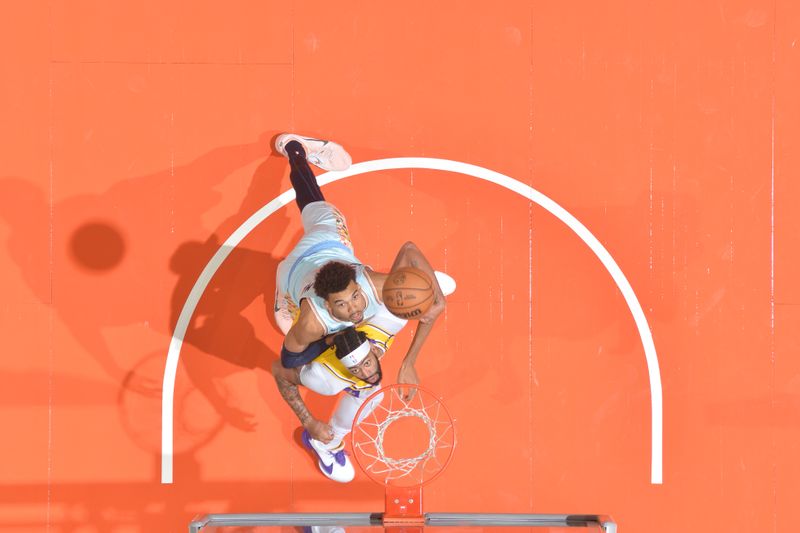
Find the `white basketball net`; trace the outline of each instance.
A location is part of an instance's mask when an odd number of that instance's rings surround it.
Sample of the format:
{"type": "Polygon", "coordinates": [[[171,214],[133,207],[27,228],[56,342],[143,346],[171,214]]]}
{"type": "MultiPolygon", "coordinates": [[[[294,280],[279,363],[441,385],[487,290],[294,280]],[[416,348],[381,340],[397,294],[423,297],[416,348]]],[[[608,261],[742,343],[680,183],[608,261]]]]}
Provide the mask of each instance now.
{"type": "Polygon", "coordinates": [[[353,430],[353,450],[360,465],[370,477],[378,482],[400,486],[411,486],[421,484],[433,478],[446,466],[455,445],[455,436],[452,419],[438,399],[423,389],[416,388],[416,395],[410,400],[403,399],[400,388],[393,386],[375,394],[362,409],[360,420],[355,422],[353,430]],[[386,433],[392,423],[407,417],[415,417],[421,421],[427,429],[427,445],[424,451],[413,457],[391,457],[385,453],[386,433]]]}

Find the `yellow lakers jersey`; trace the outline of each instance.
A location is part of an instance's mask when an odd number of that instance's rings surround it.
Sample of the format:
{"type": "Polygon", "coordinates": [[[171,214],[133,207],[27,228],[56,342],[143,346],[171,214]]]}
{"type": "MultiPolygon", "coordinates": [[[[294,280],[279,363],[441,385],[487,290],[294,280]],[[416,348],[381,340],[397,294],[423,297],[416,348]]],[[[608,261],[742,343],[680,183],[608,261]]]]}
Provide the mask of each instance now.
{"type": "MultiPolygon", "coordinates": [[[[333,345],[316,358],[312,363],[316,363],[326,370],[330,377],[337,380],[345,384],[345,389],[352,394],[353,392],[364,391],[373,388],[375,385],[362,380],[352,375],[336,356],[336,350],[333,345]]],[[[356,330],[363,332],[371,344],[377,346],[384,354],[394,341],[394,334],[375,324],[371,323],[366,323],[356,327],[356,330]]]]}

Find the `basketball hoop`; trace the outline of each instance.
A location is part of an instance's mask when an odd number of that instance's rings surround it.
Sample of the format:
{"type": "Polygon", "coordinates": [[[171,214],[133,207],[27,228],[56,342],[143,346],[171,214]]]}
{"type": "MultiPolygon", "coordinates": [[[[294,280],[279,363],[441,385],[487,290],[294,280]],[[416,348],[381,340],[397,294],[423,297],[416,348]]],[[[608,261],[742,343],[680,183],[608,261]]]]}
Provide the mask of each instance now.
{"type": "Polygon", "coordinates": [[[386,510],[383,523],[417,524],[422,522],[422,487],[440,475],[451,460],[456,441],[452,418],[441,400],[432,393],[416,385],[394,384],[380,390],[370,396],[361,406],[356,414],[351,435],[353,455],[360,468],[375,482],[384,486],[386,493],[386,510]]]}
{"type": "Polygon", "coordinates": [[[453,420],[441,400],[426,390],[414,385],[395,384],[378,391],[366,398],[356,413],[351,434],[352,454],[361,469],[373,480],[385,487],[385,507],[383,513],[316,513],[214,514],[196,517],[190,524],[190,533],[200,533],[204,527],[240,526],[248,529],[259,526],[270,526],[283,531],[289,526],[302,526],[305,531],[320,526],[341,531],[347,525],[371,530],[378,529],[393,533],[423,533],[426,525],[435,530],[448,529],[455,531],[489,531],[514,529],[549,528],[601,528],[604,533],[614,533],[618,530],[612,519],[604,515],[582,514],[454,513],[422,513],[422,487],[440,475],[451,460],[456,441],[453,420]],[[409,392],[415,393],[413,398],[403,399],[409,392]]]}

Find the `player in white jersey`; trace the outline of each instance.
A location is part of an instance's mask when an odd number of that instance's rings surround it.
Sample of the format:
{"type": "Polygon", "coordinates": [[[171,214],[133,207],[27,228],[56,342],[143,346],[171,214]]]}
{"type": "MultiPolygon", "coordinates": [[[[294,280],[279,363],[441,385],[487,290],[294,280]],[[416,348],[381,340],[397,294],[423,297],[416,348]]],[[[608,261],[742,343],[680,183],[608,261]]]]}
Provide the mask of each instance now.
{"type": "MultiPolygon", "coordinates": [[[[342,147],[332,142],[282,133],[275,140],[276,150],[288,158],[291,166],[290,177],[303,223],[304,235],[290,254],[278,267],[276,289],[275,313],[278,324],[286,334],[281,354],[281,363],[286,368],[299,367],[311,361],[326,349],[325,337],[366,320],[380,311],[385,311],[380,292],[388,274],[376,272],[361,264],[355,256],[344,216],[331,204],[325,201],[308,161],[326,170],[340,171],[349,167],[351,158],[342,147]]],[[[447,276],[435,272],[419,249],[411,242],[406,242],[397,254],[391,270],[411,265],[426,272],[433,281],[435,296],[433,305],[419,320],[412,343],[399,371],[397,382],[417,384],[419,380],[414,366],[419,352],[435,321],[445,308],[445,295],[455,290],[455,282],[447,276]]]]}
{"type": "MultiPolygon", "coordinates": [[[[327,339],[333,344],[311,362],[297,368],[287,369],[277,361],[273,364],[273,373],[279,390],[305,428],[302,437],[305,446],[314,452],[318,459],[318,465],[323,474],[334,481],[349,482],[354,478],[354,469],[344,450],[343,439],[351,430],[356,413],[367,397],[379,390],[382,376],[380,359],[391,345],[395,334],[406,324],[405,320],[396,317],[384,309],[359,326],[347,328],[327,339]],[[298,385],[302,385],[317,393],[325,395],[336,395],[344,392],[328,424],[313,417],[305,405],[298,391],[298,385]]],[[[364,417],[372,410],[368,407],[364,411],[364,417]]]]}

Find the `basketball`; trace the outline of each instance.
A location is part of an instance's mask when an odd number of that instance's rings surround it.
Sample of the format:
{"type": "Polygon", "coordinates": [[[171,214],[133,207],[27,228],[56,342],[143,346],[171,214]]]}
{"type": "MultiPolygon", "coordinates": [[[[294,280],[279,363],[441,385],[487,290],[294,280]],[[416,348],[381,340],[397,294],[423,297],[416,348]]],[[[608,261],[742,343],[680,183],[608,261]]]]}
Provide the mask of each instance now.
{"type": "Polygon", "coordinates": [[[395,315],[404,319],[414,319],[423,315],[430,307],[434,300],[434,290],[430,277],[424,272],[414,267],[402,267],[390,273],[384,284],[382,293],[384,304],[395,315]]]}

